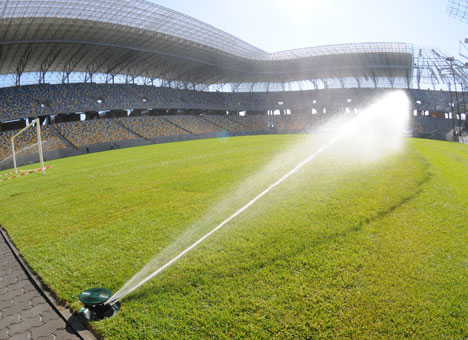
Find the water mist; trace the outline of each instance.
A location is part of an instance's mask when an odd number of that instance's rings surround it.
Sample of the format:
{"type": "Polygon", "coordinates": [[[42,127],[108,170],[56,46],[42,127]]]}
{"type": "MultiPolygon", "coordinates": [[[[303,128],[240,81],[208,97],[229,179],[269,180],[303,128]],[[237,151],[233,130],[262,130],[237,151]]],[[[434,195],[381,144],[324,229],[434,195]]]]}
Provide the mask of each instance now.
{"type": "Polygon", "coordinates": [[[126,283],[123,287],[107,300],[106,304],[113,305],[132,292],[165,270],[235,218],[253,206],[259,200],[275,188],[281,190],[281,184],[323,153],[351,161],[368,162],[377,161],[383,157],[400,150],[404,142],[403,134],[407,131],[410,114],[409,100],[403,91],[393,91],[378,100],[367,108],[356,114],[338,114],[333,118],[315,126],[311,133],[303,137],[300,142],[283,150],[276,156],[263,168],[243,181],[236,189],[212,207],[207,214],[189,228],[170,245],[161,251],[126,283]]]}

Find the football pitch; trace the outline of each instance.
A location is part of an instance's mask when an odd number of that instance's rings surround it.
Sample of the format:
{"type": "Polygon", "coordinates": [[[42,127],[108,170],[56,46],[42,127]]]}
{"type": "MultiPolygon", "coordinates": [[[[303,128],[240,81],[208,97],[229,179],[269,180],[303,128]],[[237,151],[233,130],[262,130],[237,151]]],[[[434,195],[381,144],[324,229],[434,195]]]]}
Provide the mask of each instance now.
{"type": "MultiPolygon", "coordinates": [[[[171,267],[123,299],[121,311],[114,317],[91,324],[104,339],[309,338],[399,339],[404,337],[433,339],[468,338],[468,145],[428,140],[408,139],[402,152],[371,163],[353,162],[325,152],[288,179],[171,267]]],[[[271,166],[271,159],[304,137],[289,135],[274,135],[212,139],[154,145],[84,155],[47,162],[52,168],[43,176],[36,174],[0,183],[0,222],[32,268],[63,302],[79,310],[79,292],[92,287],[106,287],[115,292],[150,260],[193,228],[209,229],[241,207],[295,164],[286,156],[271,166]]]]}

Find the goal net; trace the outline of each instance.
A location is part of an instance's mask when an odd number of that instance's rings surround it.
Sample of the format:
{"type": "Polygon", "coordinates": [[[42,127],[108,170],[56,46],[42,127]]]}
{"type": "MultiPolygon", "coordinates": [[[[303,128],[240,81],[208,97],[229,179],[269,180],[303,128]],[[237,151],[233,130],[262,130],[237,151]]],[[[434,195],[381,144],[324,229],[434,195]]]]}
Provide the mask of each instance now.
{"type": "Polygon", "coordinates": [[[22,171],[17,169],[17,162],[19,157],[23,157],[30,156],[38,152],[39,155],[40,169],[45,176],[45,171],[43,155],[43,147],[41,138],[40,119],[35,119],[24,128],[17,133],[11,137],[11,143],[13,164],[15,173],[22,171]]]}

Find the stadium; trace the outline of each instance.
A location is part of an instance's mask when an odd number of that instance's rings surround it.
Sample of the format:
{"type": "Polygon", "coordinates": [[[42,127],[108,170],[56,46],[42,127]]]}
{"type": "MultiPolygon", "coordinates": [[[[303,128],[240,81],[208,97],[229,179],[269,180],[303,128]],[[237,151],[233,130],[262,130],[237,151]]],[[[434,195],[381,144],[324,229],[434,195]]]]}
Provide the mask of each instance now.
{"type": "MultiPolygon", "coordinates": [[[[32,339],[42,335],[54,338],[154,339],[159,338],[462,338],[467,336],[468,222],[468,169],[467,64],[435,47],[401,42],[369,42],[319,46],[269,53],[197,19],[147,1],[117,1],[11,0],[0,2],[0,174],[0,220],[9,243],[47,301],[56,309],[68,332],[46,331],[46,317],[34,313],[34,303],[16,311],[10,293],[19,280],[0,279],[2,309],[11,308],[12,318],[0,312],[1,340],[21,334],[18,325],[38,322],[22,334],[32,339]],[[375,106],[376,99],[403,93],[408,102],[408,123],[397,132],[406,145],[398,156],[378,146],[369,151],[361,143],[355,152],[351,142],[375,128],[370,124],[344,144],[334,131],[347,130],[349,120],[375,106]],[[79,294],[96,286],[122,292],[109,300],[119,304],[114,316],[97,322],[89,313],[81,328],[72,320],[83,303],[93,312],[94,305],[79,294]],[[156,269],[179,253],[185,257],[151,282],[152,274],[125,292],[126,283],[142,268],[156,269]],[[355,161],[362,151],[385,154],[379,162],[355,161]],[[226,228],[198,247],[200,241],[226,224],[226,228]],[[190,254],[184,255],[191,243],[197,246],[190,254]],[[338,140],[342,150],[331,151],[338,140]]],[[[463,1],[449,1],[450,15],[463,17],[463,1]]],[[[376,145],[390,137],[387,130],[366,143],[376,145]]],[[[30,293],[24,288],[17,296],[30,293]]]]}

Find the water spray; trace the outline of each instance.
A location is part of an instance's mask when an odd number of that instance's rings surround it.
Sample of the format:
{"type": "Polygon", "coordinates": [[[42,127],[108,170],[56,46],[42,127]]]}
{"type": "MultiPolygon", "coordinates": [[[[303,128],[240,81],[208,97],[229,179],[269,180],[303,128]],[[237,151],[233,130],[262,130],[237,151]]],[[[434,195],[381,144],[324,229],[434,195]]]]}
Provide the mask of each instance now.
{"type": "Polygon", "coordinates": [[[262,192],[229,217],[227,218],[212,230],[203,236],[198,240],[157,270],[155,271],[123,294],[122,291],[125,287],[125,286],[114,295],[109,301],[109,303],[115,303],[138,288],[142,285],[162,272],[182,257],[192,250],[209,237],[224,226],[233,219],[245,211],[261,198],[289,177],[315,158],[325,150],[336,142],[341,136],[337,136],[321,147],[306,159],[301,162],[262,192]]]}
{"type": "Polygon", "coordinates": [[[374,140],[368,138],[396,136],[406,128],[409,117],[409,108],[407,96],[397,94],[392,97],[391,95],[355,117],[349,123],[341,125],[339,129],[333,129],[334,135],[314,152],[298,163],[295,167],[273,183],[230,216],[224,220],[214,228],[157,269],[150,268],[144,268],[131,279],[118,291],[113,296],[108,289],[95,288],[85,291],[80,296],[80,301],[85,305],[83,315],[89,315],[88,320],[104,318],[116,314],[120,307],[119,301],[126,296],[165,270],[235,218],[247,210],[260,199],[326,150],[345,137],[350,137],[350,144],[360,137],[361,146],[357,142],[358,148],[369,144],[374,148],[374,152],[383,154],[395,151],[401,144],[398,137],[395,145],[389,146],[380,140],[380,148],[373,146],[374,140]],[[362,136],[363,132],[368,135],[362,136]]]}

